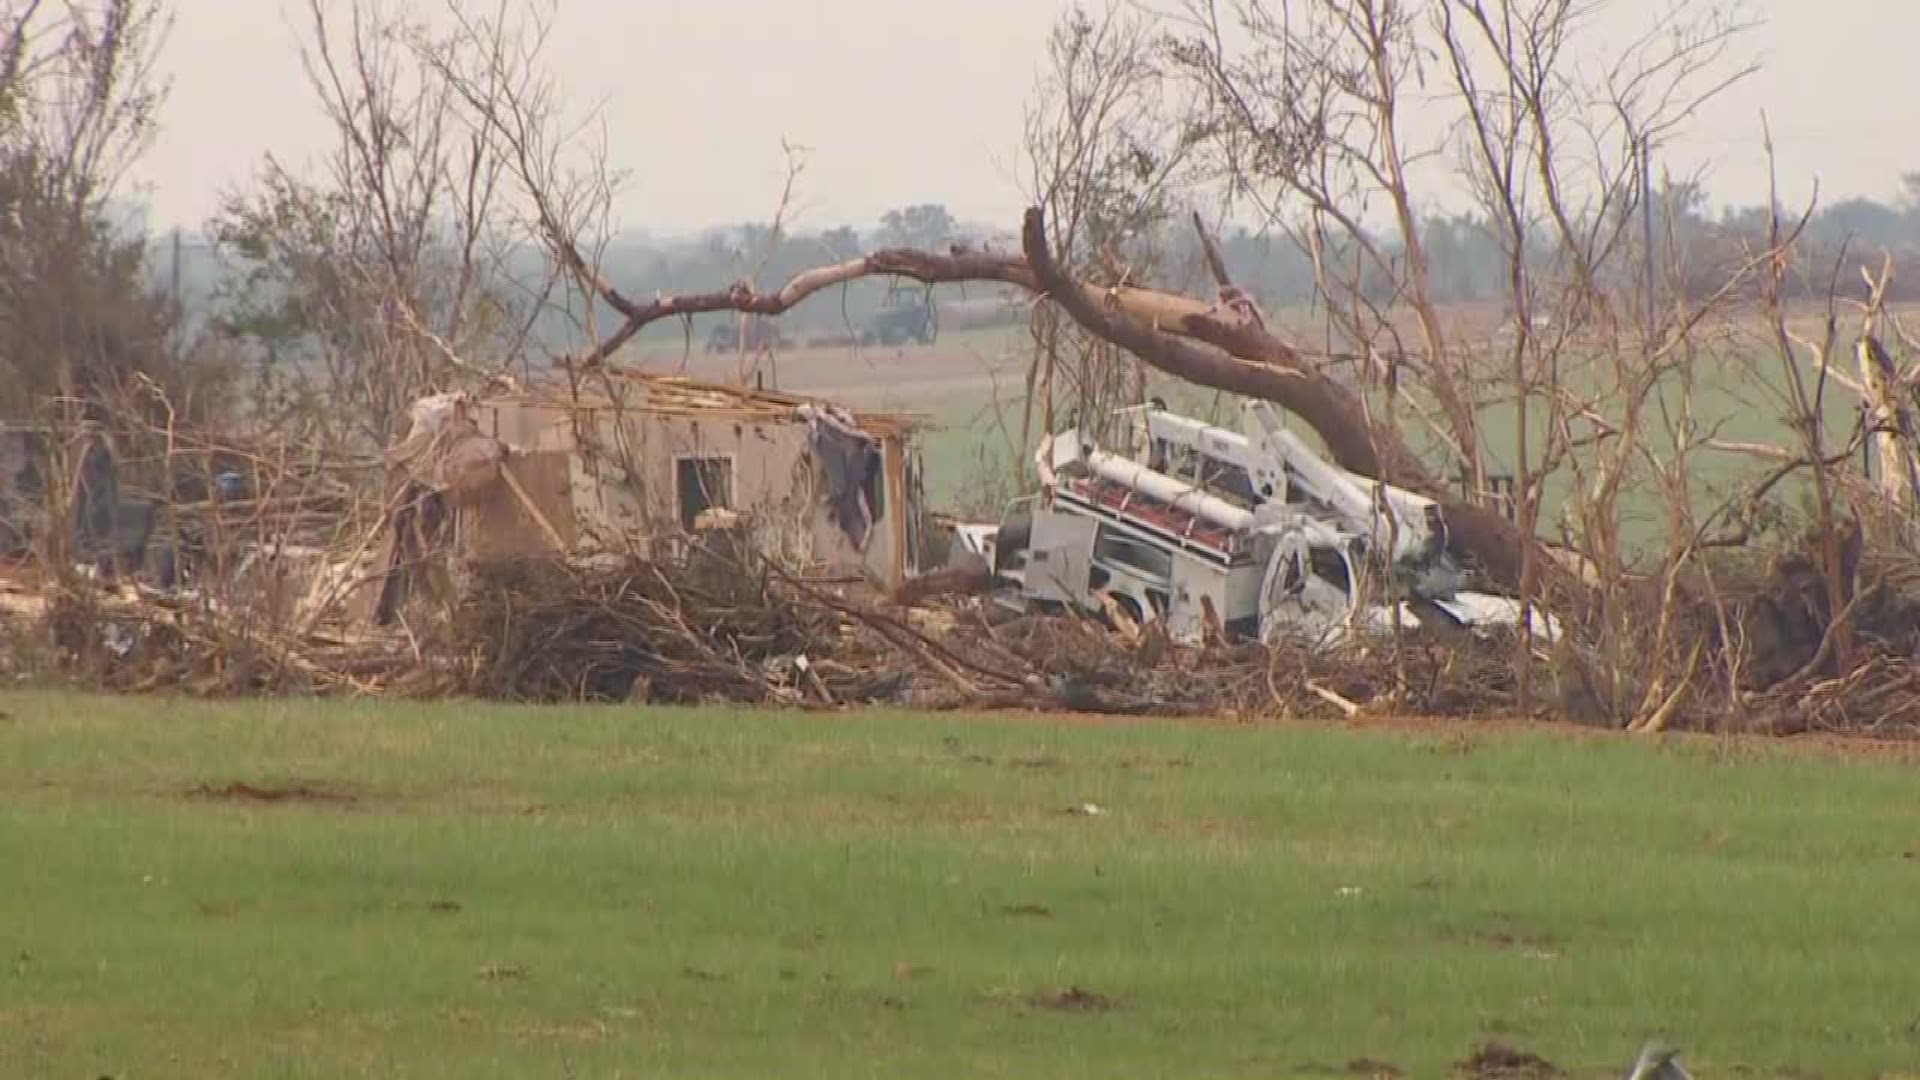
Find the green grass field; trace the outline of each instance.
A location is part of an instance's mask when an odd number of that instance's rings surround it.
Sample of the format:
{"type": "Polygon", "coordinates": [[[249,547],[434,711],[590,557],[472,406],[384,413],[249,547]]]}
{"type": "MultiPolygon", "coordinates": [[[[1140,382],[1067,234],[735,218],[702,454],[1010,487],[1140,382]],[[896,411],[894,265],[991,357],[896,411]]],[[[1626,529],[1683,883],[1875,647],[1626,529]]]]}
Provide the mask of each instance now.
{"type": "Polygon", "coordinates": [[[1545,732],[1372,732],[1147,725],[1102,728],[951,717],[287,702],[231,705],[23,694],[0,697],[0,1077],[1296,1077],[1346,1074],[1359,1058],[1434,1077],[1486,1039],[1537,1052],[1578,1076],[1616,1076],[1646,1035],[1670,1033],[1700,1076],[1887,1077],[1920,1062],[1920,791],[1914,765],[1741,743],[1580,738],[1545,732]]]}
{"type": "MultiPolygon", "coordinates": [[[[910,383],[891,392],[890,405],[927,413],[936,426],[920,438],[930,498],[937,507],[979,512],[980,494],[1011,495],[1011,466],[1019,436],[1024,393],[1016,379],[994,391],[916,393],[910,383]]],[[[1698,437],[1798,448],[1797,438],[1783,418],[1787,410],[1773,387],[1783,376],[1761,365],[1703,363],[1695,400],[1698,437]]],[[[1714,510],[1772,469],[1773,460],[1697,447],[1690,459],[1690,490],[1696,513],[1714,510]]],[[[1645,473],[1645,461],[1635,459],[1636,474],[1623,493],[1619,506],[1621,534],[1629,545],[1654,546],[1662,542],[1665,526],[1663,495],[1645,473]]],[[[1243,425],[1235,398],[1162,378],[1152,388],[1180,409],[1238,429],[1243,425]]],[[[1511,473],[1517,456],[1518,410],[1509,403],[1484,408],[1481,433],[1491,471],[1511,473]]],[[[1857,399],[1836,386],[1824,398],[1825,445],[1830,453],[1846,445],[1855,428],[1857,399]]],[[[1550,531],[1574,491],[1575,475],[1563,467],[1546,483],[1541,514],[1550,531]]],[[[1791,515],[1810,507],[1810,486],[1802,475],[1777,486],[1771,495],[1777,507],[1791,515]]],[[[1530,407],[1530,460],[1536,469],[1550,412],[1543,400],[1530,407]]],[[[1647,419],[1646,437],[1663,460],[1672,460],[1672,440],[1657,409],[1647,419]]],[[[1412,444],[1427,451],[1429,461],[1443,460],[1429,431],[1409,421],[1400,428],[1412,444]]],[[[1675,387],[1664,393],[1670,416],[1679,416],[1680,392],[1675,387]]],[[[1019,481],[1029,489],[1033,482],[1031,466],[1023,463],[1019,481]]],[[[1596,462],[1590,450],[1583,455],[1590,470],[1596,462]]],[[[1294,430],[1311,435],[1302,424],[1294,430]]]]}

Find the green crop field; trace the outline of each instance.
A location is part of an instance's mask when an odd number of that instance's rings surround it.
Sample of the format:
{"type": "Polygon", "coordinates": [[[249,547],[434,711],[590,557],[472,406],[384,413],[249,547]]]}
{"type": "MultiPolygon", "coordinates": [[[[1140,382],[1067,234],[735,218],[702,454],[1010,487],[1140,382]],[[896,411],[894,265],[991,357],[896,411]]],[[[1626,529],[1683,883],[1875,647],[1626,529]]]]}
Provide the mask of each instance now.
{"type": "MultiPolygon", "coordinates": [[[[1036,402],[1029,419],[1024,383],[1031,344],[1025,328],[998,328],[944,333],[933,347],[801,350],[787,353],[776,372],[798,378],[797,385],[855,405],[920,413],[933,423],[920,439],[930,500],[939,509],[996,517],[1009,499],[1031,491],[1033,469],[1019,450],[1025,422],[1032,438],[1044,428],[1036,402]]],[[[1714,335],[1692,367],[1693,436],[1737,444],[1766,444],[1798,450],[1780,359],[1757,338],[1758,323],[1737,334],[1714,335]]],[[[1688,462],[1688,490],[1696,514],[1718,507],[1777,465],[1775,459],[1697,448],[1688,462]]],[[[1646,458],[1635,456],[1636,476],[1625,486],[1618,508],[1622,535],[1629,545],[1657,544],[1666,525],[1663,493],[1646,475],[1646,458]]],[[[1519,458],[1519,411],[1510,400],[1483,403],[1480,435],[1489,470],[1512,473],[1519,458]]],[[[1674,433],[1683,416],[1682,386],[1671,377],[1651,398],[1639,421],[1643,443],[1663,461],[1673,461],[1674,433]]],[[[1568,390],[1594,402],[1615,424],[1625,419],[1615,373],[1586,366],[1601,362],[1576,347],[1561,375],[1568,390]]],[[[1154,377],[1148,389],[1182,410],[1239,428],[1238,399],[1164,377],[1154,377]]],[[[1858,400],[1843,386],[1829,381],[1821,400],[1828,452],[1844,446],[1858,422],[1858,400]]],[[[1542,519],[1553,533],[1577,482],[1573,470],[1562,467],[1545,483],[1542,519]]],[[[1528,402],[1528,462],[1537,469],[1552,415],[1547,398],[1539,394],[1528,402]]],[[[1436,436],[1402,403],[1394,417],[1401,435],[1433,461],[1442,460],[1436,436]]],[[[1773,489],[1774,505],[1790,514],[1804,508],[1809,492],[1797,477],[1773,489]]],[[[673,370],[678,355],[655,352],[646,357],[657,370],[673,370]]],[[[1598,460],[1595,445],[1586,445],[1578,455],[1590,470],[1598,460]]],[[[1477,365],[1486,372],[1499,368],[1499,358],[1489,351],[1477,365]]],[[[724,358],[708,375],[728,378],[732,361],[724,358]]],[[[1063,425],[1072,402],[1061,400],[1055,426],[1063,425]]],[[[1311,314],[1299,311],[1291,325],[1310,325],[1311,314]]],[[[1817,387],[1810,367],[1804,373],[1810,394],[1817,387]]]]}
{"type": "MultiPolygon", "coordinates": [[[[1017,378],[1006,378],[995,388],[957,391],[941,388],[920,392],[911,381],[887,388],[885,399],[891,407],[924,412],[936,426],[921,438],[930,498],[937,507],[980,513],[983,494],[993,503],[1032,487],[1032,466],[1023,460],[1017,474],[1013,466],[1025,408],[1024,389],[1017,378]]],[[[1777,362],[1759,357],[1702,361],[1696,376],[1693,404],[1694,437],[1734,444],[1767,444],[1797,451],[1799,437],[1789,425],[1777,362]]],[[[1777,464],[1774,459],[1697,447],[1688,461],[1688,488],[1695,513],[1704,514],[1738,495],[1777,464]]],[[[1619,504],[1621,533],[1629,544],[1657,544],[1665,526],[1663,494],[1645,475],[1646,459],[1635,457],[1636,478],[1626,485],[1619,504]]],[[[1518,456],[1518,409],[1508,402],[1489,404],[1481,410],[1481,437],[1490,470],[1511,473],[1518,456]]],[[[1150,388],[1182,410],[1239,429],[1238,398],[1160,378],[1150,388]]],[[[1677,382],[1653,396],[1643,422],[1643,440],[1664,461],[1672,461],[1674,441],[1667,425],[1680,419],[1682,396],[1677,382]]],[[[1830,384],[1822,401],[1827,452],[1844,447],[1858,422],[1857,400],[1843,387],[1830,384]]],[[[1563,466],[1545,484],[1541,519],[1550,533],[1575,489],[1575,473],[1563,466]]],[[[1551,411],[1543,398],[1529,402],[1529,468],[1537,468],[1551,411]]],[[[1778,485],[1771,494],[1776,506],[1790,514],[1805,510],[1810,493],[1803,476],[1778,485]]],[[[1403,412],[1399,428],[1412,445],[1426,450],[1430,460],[1440,460],[1432,432],[1403,412]]],[[[1590,470],[1597,460],[1591,445],[1578,454],[1590,470]]],[[[1583,391],[1604,401],[1610,399],[1597,383],[1583,391]]],[[[1618,422],[1620,409],[1610,406],[1603,410],[1618,422]]],[[[1036,404],[1033,431],[1042,429],[1036,404]]]]}
{"type": "Polygon", "coordinates": [[[293,701],[228,704],[13,693],[0,702],[0,1077],[1289,1077],[1445,1073],[1490,1040],[1541,1055],[1577,1077],[1616,1076],[1648,1035],[1671,1035],[1700,1077],[1879,1077],[1913,1073],[1920,1058],[1920,789],[1911,759],[1850,757],[1771,744],[1574,736],[1540,731],[1116,726],[884,713],[844,715],[293,701]]]}

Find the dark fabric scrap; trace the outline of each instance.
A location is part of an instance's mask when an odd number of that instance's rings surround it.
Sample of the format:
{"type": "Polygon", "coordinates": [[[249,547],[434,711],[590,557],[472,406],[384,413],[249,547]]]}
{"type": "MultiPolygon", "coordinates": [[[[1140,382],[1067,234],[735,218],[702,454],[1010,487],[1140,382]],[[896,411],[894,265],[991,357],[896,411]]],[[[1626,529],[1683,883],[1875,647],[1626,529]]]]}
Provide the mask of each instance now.
{"type": "Polygon", "coordinates": [[[868,500],[868,486],[881,471],[883,457],[875,440],[858,430],[819,415],[811,417],[811,451],[825,481],[825,498],[836,523],[858,549],[864,550],[873,522],[873,510],[868,500]]]}

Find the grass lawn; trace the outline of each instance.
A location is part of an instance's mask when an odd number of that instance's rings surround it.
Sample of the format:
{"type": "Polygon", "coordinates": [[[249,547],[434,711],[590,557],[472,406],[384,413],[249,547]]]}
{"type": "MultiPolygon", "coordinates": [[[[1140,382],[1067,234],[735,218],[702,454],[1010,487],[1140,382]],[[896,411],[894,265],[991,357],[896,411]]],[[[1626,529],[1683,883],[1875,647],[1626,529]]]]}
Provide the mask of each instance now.
{"type": "Polygon", "coordinates": [[[0,697],[0,1077],[1283,1077],[1345,1075],[1356,1058],[1439,1076],[1480,1041],[1501,1039],[1583,1076],[1616,1076],[1648,1034],[1669,1033],[1700,1076],[1894,1076],[1920,1057],[1920,774],[1913,765],[1740,743],[1579,738],[1549,733],[1074,726],[950,717],[289,702],[231,705],[21,694],[0,697]]]}

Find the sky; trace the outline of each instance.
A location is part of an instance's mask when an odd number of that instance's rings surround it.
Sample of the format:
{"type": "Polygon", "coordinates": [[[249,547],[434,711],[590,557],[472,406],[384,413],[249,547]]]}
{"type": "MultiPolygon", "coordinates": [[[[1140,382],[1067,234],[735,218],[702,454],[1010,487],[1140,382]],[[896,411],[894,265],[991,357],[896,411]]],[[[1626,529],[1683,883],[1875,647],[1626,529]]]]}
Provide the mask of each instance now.
{"type": "MultiPolygon", "coordinates": [[[[1024,204],[1020,150],[1025,112],[1036,86],[1049,27],[1070,0],[545,0],[555,5],[546,56],[576,112],[602,107],[612,166],[629,174],[616,214],[622,226],[674,232],[770,218],[786,171],[782,141],[807,147],[796,215],[800,226],[871,225],[886,209],[921,202],[941,202],[963,220],[1011,224],[1024,204]]],[[[1805,199],[1817,178],[1823,199],[1893,195],[1901,171],[1920,168],[1920,148],[1911,144],[1912,43],[1920,40],[1920,0],[1745,0],[1747,13],[1761,20],[1740,47],[1765,68],[1717,99],[1664,155],[1673,172],[1702,171],[1717,202],[1764,202],[1768,177],[1761,142],[1763,112],[1775,135],[1783,192],[1805,199]]],[[[222,194],[246,183],[268,151],[295,165],[318,157],[331,138],[300,70],[296,40],[303,0],[171,0],[176,19],[159,61],[172,86],[159,140],[132,177],[156,227],[196,230],[215,212],[222,194]]],[[[1602,0],[1601,36],[1645,24],[1672,0],[1602,0]]],[[[428,9],[445,0],[387,0],[428,9]]]]}

